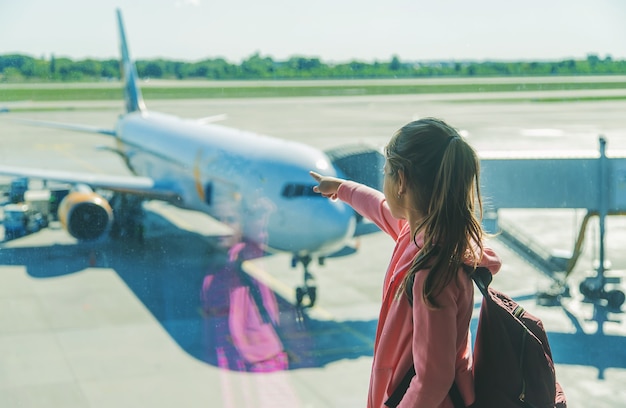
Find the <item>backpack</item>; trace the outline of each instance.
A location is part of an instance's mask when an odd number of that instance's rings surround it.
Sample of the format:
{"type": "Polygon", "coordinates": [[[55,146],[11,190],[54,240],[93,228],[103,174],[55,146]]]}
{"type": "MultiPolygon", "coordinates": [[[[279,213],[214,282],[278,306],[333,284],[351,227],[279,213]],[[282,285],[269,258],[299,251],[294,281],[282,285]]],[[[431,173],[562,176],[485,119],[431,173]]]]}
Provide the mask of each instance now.
{"type": "Polygon", "coordinates": [[[477,268],[472,274],[473,280],[483,295],[473,355],[474,359],[473,372],[474,376],[476,400],[474,408],[500,407],[565,408],[567,404],[564,392],[556,379],[554,363],[547,336],[541,320],[525,310],[507,295],[488,287],[493,277],[487,268],[477,268]]]}
{"type": "MultiPolygon", "coordinates": [[[[474,360],[473,371],[476,400],[470,408],[566,408],[566,397],[555,376],[555,369],[548,340],[541,320],[526,311],[508,296],[489,287],[492,277],[488,269],[480,267],[475,270],[468,271],[483,296],[473,353],[474,360]]],[[[415,372],[412,366],[400,385],[386,403],[390,407],[395,406],[400,402],[415,372]]],[[[456,408],[465,407],[454,382],[450,391],[450,395],[456,408]]],[[[411,285],[407,285],[407,296],[411,306],[413,303],[411,285]]]]}

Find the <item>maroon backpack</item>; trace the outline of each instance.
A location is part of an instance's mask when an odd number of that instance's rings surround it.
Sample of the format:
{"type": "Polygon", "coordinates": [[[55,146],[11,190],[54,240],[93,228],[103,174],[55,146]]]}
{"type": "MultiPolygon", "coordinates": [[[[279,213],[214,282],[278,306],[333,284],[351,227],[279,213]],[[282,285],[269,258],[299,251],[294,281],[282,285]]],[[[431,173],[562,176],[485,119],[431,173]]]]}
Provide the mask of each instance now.
{"type": "MultiPolygon", "coordinates": [[[[492,279],[492,275],[488,269],[480,267],[475,270],[469,269],[468,271],[483,296],[473,353],[474,359],[473,369],[476,399],[470,408],[566,408],[566,397],[555,376],[555,369],[548,340],[541,320],[525,310],[508,296],[488,287],[492,279]]],[[[385,403],[389,407],[394,407],[399,404],[415,373],[414,367],[410,367],[399,386],[385,403]]],[[[456,408],[466,407],[454,382],[450,390],[450,396],[456,408]]],[[[409,303],[413,304],[411,285],[407,285],[406,293],[409,303]]]]}
{"type": "Polygon", "coordinates": [[[553,359],[547,336],[541,320],[526,311],[507,295],[488,287],[491,280],[491,273],[485,268],[479,268],[471,274],[483,297],[474,347],[474,364],[473,368],[475,384],[476,401],[472,408],[513,407],[550,408],[566,408],[565,394],[556,379],[553,359]]]}

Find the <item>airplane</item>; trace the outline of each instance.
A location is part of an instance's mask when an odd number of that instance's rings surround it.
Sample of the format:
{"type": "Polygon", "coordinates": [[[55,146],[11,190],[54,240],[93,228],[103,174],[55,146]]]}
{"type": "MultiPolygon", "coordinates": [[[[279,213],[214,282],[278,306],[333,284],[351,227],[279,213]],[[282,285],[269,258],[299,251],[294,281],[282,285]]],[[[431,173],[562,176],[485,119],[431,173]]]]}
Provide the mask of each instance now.
{"type": "Polygon", "coordinates": [[[195,217],[210,217],[230,227],[241,240],[256,245],[266,253],[285,252],[292,254],[292,267],[303,264],[303,285],[296,288],[297,307],[313,307],[317,294],[313,275],[309,269],[309,263],[316,258],[321,266],[327,257],[347,255],[356,251],[353,244],[355,237],[375,230],[347,205],[339,201],[328,200],[313,192],[314,183],[308,172],[312,170],[339,177],[348,177],[381,189],[383,155],[374,148],[362,146],[347,146],[325,152],[310,146],[215,124],[213,120],[191,120],[148,110],[142,96],[135,64],[129,53],[121,10],[117,9],[125,109],[113,129],[102,129],[88,126],[40,121],[27,121],[31,124],[110,136],[116,146],[106,149],[120,155],[133,176],[111,176],[8,166],[0,166],[0,174],[66,183],[74,187],[59,205],[59,220],[68,233],[79,241],[105,240],[108,235],[133,237],[141,230],[142,202],[158,201],[182,210],[195,217]],[[104,197],[102,190],[113,193],[110,199],[104,197]]]}
{"type": "MultiPolygon", "coordinates": [[[[136,67],[129,54],[121,12],[118,8],[117,13],[120,43],[125,110],[112,130],[89,126],[38,121],[27,121],[31,124],[76,131],[95,133],[112,137],[116,147],[106,148],[121,157],[133,175],[124,177],[6,166],[0,165],[0,174],[71,183],[74,190],[59,204],[59,218],[69,234],[80,241],[93,241],[118,236],[140,238],[143,205],[157,202],[166,203],[198,219],[205,217],[218,220],[243,241],[257,246],[267,253],[282,252],[292,253],[292,266],[303,265],[303,284],[295,289],[296,307],[313,307],[318,292],[308,265],[316,258],[321,266],[326,258],[349,255],[357,251],[354,241],[358,236],[379,230],[344,203],[325,199],[313,192],[314,183],[308,171],[315,170],[326,175],[352,179],[381,190],[384,157],[379,150],[365,146],[342,146],[325,152],[307,145],[214,124],[220,115],[198,120],[185,119],[147,109],[138,82],[136,67]],[[114,193],[110,199],[103,197],[102,190],[114,193]]],[[[480,152],[482,192],[488,199],[486,223],[502,242],[555,282],[554,293],[544,293],[550,302],[553,295],[560,297],[569,291],[567,281],[580,255],[586,226],[592,217],[598,216],[600,257],[597,273],[580,282],[580,291],[590,302],[607,302],[612,309],[619,309],[626,299],[617,279],[605,277],[604,222],[608,215],[626,215],[625,175],[626,156],[608,158],[604,151],[604,142],[602,138],[600,154],[553,156],[532,152],[515,156],[480,152]],[[587,210],[572,253],[564,256],[548,252],[498,217],[499,210],[508,208],[581,208],[587,210]]],[[[208,224],[198,221],[199,229],[208,224]]]]}

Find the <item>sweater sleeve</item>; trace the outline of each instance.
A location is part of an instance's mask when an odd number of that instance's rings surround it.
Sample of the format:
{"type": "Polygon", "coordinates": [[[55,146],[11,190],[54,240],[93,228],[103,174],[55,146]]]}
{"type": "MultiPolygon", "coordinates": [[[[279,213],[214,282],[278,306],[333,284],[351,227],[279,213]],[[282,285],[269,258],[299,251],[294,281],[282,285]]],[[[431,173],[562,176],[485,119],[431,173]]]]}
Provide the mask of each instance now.
{"type": "Polygon", "coordinates": [[[378,226],[382,230],[391,236],[396,241],[402,226],[402,222],[392,216],[383,193],[377,190],[356,182],[350,181],[344,181],[339,188],[337,192],[338,198],[353,207],[358,213],[367,218],[378,226]]]}
{"type": "Polygon", "coordinates": [[[457,336],[457,314],[458,308],[454,284],[450,284],[437,296],[436,301],[441,307],[437,309],[427,307],[422,298],[422,290],[426,273],[417,272],[413,289],[414,305],[412,310],[413,316],[413,333],[412,346],[413,362],[416,372],[398,408],[414,407],[425,408],[439,407],[447,397],[455,377],[455,373],[457,350],[456,342],[457,336]]]}

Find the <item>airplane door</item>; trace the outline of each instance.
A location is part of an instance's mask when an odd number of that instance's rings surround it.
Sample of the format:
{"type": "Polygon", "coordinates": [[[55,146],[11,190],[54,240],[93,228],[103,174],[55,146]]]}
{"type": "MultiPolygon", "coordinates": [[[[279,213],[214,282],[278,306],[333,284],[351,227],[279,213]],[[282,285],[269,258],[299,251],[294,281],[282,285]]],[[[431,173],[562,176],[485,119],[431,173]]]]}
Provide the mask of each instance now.
{"type": "Polygon", "coordinates": [[[212,180],[204,185],[204,196],[205,202],[209,207],[209,213],[218,220],[239,231],[243,222],[243,216],[241,195],[237,186],[233,183],[223,180],[212,180]]]}

